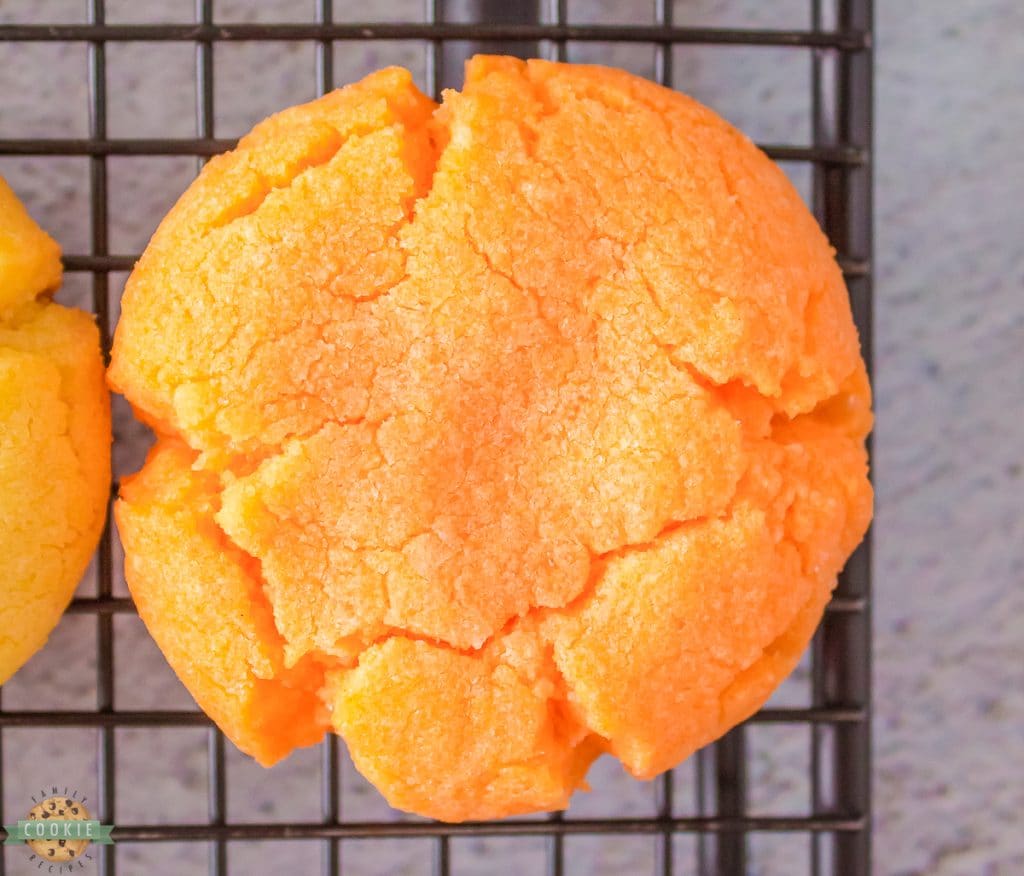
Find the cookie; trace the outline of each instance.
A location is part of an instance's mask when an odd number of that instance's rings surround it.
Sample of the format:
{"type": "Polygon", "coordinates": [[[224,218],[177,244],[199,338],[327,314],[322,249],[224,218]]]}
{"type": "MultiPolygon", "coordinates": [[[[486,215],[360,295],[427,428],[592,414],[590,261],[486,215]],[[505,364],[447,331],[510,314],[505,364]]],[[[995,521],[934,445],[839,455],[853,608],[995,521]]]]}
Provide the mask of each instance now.
{"type": "Polygon", "coordinates": [[[0,684],[7,680],[44,642],[58,621],[86,567],[103,528],[110,481],[110,415],[98,331],[90,315],[55,304],[46,297],[60,284],[60,248],[33,223],[5,182],[0,179],[0,631],[0,684]]]}
{"type": "MultiPolygon", "coordinates": [[[[90,819],[90,814],[82,803],[70,797],[50,797],[33,807],[28,814],[28,820],[41,820],[58,819],[70,821],[84,821],[90,819]]],[[[90,840],[56,839],[28,840],[29,847],[43,860],[63,863],[75,860],[81,856],[89,845],[90,840]]]]}
{"type": "Polygon", "coordinates": [[[871,424],[870,393],[843,282],[827,241],[784,174],[745,137],[697,102],[618,70],[480,56],[469,63],[463,92],[448,91],[440,108],[417,90],[406,70],[391,69],[262,122],[230,153],[213,159],[164,220],[128,282],[108,377],[159,434],[144,470],[125,484],[116,510],[130,587],[147,627],[197,701],[241,748],[266,765],[333,730],[343,735],[356,766],[399,808],[452,821],[564,808],[597,754],[611,752],[638,778],[668,769],[754,711],[795,665],[872,513],[864,441],[871,424]]]}

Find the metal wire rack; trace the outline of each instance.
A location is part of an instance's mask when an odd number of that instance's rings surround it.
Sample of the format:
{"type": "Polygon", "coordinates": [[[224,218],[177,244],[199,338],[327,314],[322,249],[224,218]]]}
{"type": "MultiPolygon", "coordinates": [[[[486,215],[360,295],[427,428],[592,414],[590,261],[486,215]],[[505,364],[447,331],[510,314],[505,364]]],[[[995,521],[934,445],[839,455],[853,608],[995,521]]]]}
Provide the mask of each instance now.
{"type": "MultiPolygon", "coordinates": [[[[130,270],[137,256],[110,251],[108,157],[192,155],[199,161],[233,146],[233,140],[216,137],[214,49],[218,44],[241,41],[306,41],[315,45],[315,85],[320,94],[336,86],[332,47],[336,41],[410,41],[425,48],[425,87],[434,93],[459,79],[462,59],[473,50],[567,58],[567,45],[614,42],[651,47],[654,76],[661,84],[674,85],[673,60],[678,46],[770,46],[805,55],[810,66],[811,143],[762,144],[773,158],[810,167],[815,212],[840,256],[867,362],[871,362],[871,246],[872,0],[810,0],[810,27],[788,30],[675,24],[682,1],[655,0],[650,24],[577,24],[568,0],[427,2],[424,20],[413,23],[338,23],[331,0],[316,0],[315,20],[305,23],[219,23],[212,0],[196,0],[193,24],[108,24],[103,0],[84,0],[88,13],[85,23],[0,23],[0,41],[84,44],[87,53],[89,114],[88,138],[0,138],[0,156],[84,156],[89,168],[90,235],[88,252],[65,255],[65,270],[91,276],[92,305],[107,350],[112,326],[112,273],[130,270]],[[195,49],[195,137],[173,139],[108,137],[107,47],[113,42],[185,42],[195,49]]],[[[334,736],[322,745],[320,818],[301,822],[235,823],[228,818],[224,738],[199,711],[120,710],[114,696],[114,617],[135,611],[130,599],[114,595],[114,536],[108,527],[97,552],[97,595],[76,598],[69,611],[95,618],[97,655],[94,709],[72,711],[33,711],[0,707],[0,762],[12,766],[12,758],[2,759],[4,729],[92,727],[96,736],[95,817],[113,822],[117,795],[115,729],[197,727],[208,729],[208,818],[205,823],[118,823],[113,836],[119,842],[201,842],[209,847],[208,873],[228,874],[231,841],[300,840],[320,842],[322,874],[342,874],[346,840],[402,841],[429,838],[434,858],[425,868],[438,876],[459,872],[450,844],[465,836],[545,837],[545,873],[557,876],[572,870],[566,843],[580,835],[647,836],[656,844],[656,873],[738,875],[749,872],[748,850],[752,837],[771,833],[805,836],[810,857],[788,872],[861,876],[870,873],[870,542],[865,542],[850,560],[811,649],[811,702],[805,707],[767,708],[695,758],[695,815],[679,815],[679,782],[670,772],[657,781],[657,811],[651,816],[572,817],[449,825],[420,821],[350,821],[341,805],[342,753],[334,736]],[[810,806],[806,815],[749,815],[749,729],[761,723],[809,730],[810,806]],[[674,839],[693,836],[692,853],[682,854],[674,839]]],[[[119,872],[117,845],[98,848],[98,871],[106,876],[119,872]]],[[[11,871],[11,862],[0,853],[0,875],[11,871]]],[[[0,769],[0,808],[5,777],[0,769]]]]}

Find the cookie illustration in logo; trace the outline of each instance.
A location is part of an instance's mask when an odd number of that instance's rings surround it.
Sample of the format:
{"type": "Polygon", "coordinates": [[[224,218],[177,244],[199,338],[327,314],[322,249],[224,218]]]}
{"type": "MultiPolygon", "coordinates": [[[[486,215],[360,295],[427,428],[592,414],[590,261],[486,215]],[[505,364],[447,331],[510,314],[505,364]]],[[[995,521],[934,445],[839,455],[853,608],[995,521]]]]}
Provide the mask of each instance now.
{"type": "MultiPolygon", "coordinates": [[[[88,821],[91,815],[82,803],[72,797],[52,796],[45,799],[30,810],[28,814],[28,820],[43,820],[58,819],[68,821],[88,821]]],[[[47,838],[27,841],[30,848],[43,859],[56,862],[67,862],[79,858],[90,844],[88,839],[47,838]]]]}

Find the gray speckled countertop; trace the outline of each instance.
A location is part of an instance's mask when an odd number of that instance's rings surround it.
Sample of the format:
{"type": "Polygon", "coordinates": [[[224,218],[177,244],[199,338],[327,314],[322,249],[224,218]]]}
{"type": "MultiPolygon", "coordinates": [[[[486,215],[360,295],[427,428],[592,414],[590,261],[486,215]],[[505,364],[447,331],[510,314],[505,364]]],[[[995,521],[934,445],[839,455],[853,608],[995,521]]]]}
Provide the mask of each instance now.
{"type": "Polygon", "coordinates": [[[1014,0],[916,1],[879,4],[877,166],[876,471],[877,476],[875,654],[876,855],[880,873],[1024,874],[1024,456],[1024,101],[1024,5],[1014,0]]]}
{"type": "MultiPolygon", "coordinates": [[[[1024,5],[1014,0],[903,0],[877,4],[877,190],[875,637],[875,870],[879,874],[968,876],[1024,873],[1024,457],[1024,5]]],[[[778,48],[677,48],[675,82],[762,140],[805,143],[810,135],[807,58],[778,48]]],[[[206,821],[206,731],[120,729],[117,734],[118,822],[206,821]]],[[[194,135],[193,49],[188,43],[108,45],[109,133],[116,138],[194,135]]],[[[85,46],[0,45],[0,137],[88,135],[85,46]]],[[[216,134],[235,136],[274,109],[313,97],[312,45],[243,43],[216,47],[216,134]]],[[[46,646],[3,691],[4,708],[90,708],[95,703],[94,621],[68,615],[46,646]]],[[[4,820],[20,817],[28,793],[56,776],[95,794],[95,733],[87,729],[40,731],[4,730],[4,820]]],[[[191,157],[109,158],[111,252],[136,252],[196,170],[191,157]]],[[[0,158],[0,171],[69,253],[89,251],[88,166],[85,158],[0,158]]],[[[269,773],[229,750],[229,818],[241,821],[319,818],[319,753],[303,751],[269,773]]],[[[806,813],[808,740],[789,728],[764,726],[751,733],[751,809],[760,814],[806,813]]],[[[195,708],[135,617],[115,619],[118,708],[195,708]]],[[[676,23],[808,27],[809,0],[676,0],[676,23]]],[[[627,876],[653,871],[655,850],[649,838],[568,839],[569,873],[627,876]]],[[[460,839],[452,843],[455,874],[542,873],[543,840],[460,839]]],[[[631,781],[610,761],[600,761],[591,779],[596,793],[579,797],[572,808],[580,815],[652,813],[653,787],[631,781]]],[[[346,874],[429,873],[430,843],[410,841],[390,844],[344,843],[346,874]]],[[[316,844],[251,843],[230,845],[231,873],[315,873],[320,857],[316,844]]],[[[333,56],[339,84],[387,63],[404,64],[423,82],[426,56],[419,47],[384,40],[369,46],[339,43],[333,56]]],[[[123,844],[118,854],[120,873],[205,873],[206,849],[200,846],[123,844]]],[[[311,20],[313,3],[289,0],[216,0],[219,20],[311,20]]],[[[795,876],[810,871],[790,857],[805,839],[757,835],[751,843],[751,874],[795,876]]],[[[192,21],[193,0],[106,0],[108,21],[192,21]]],[[[0,0],[0,21],[83,21],[84,0],[0,0]]],[[[654,56],[643,47],[586,44],[571,49],[571,59],[611,63],[651,76],[654,56]]],[[[346,769],[342,804],[348,818],[398,818],[351,769],[346,769]]],[[[644,21],[652,13],[645,1],[582,3],[568,4],[575,20],[644,21]]],[[[419,18],[421,0],[366,5],[335,0],[336,20],[419,18]]],[[[116,468],[121,474],[138,468],[147,437],[118,403],[116,468]]],[[[70,273],[60,298],[89,306],[88,276],[70,273]]],[[[805,666],[779,692],[775,703],[799,702],[808,689],[805,666]]],[[[14,850],[6,851],[10,873],[34,872],[14,850]]],[[[680,799],[694,781],[692,763],[679,768],[680,799]]],[[[692,838],[678,838],[678,861],[692,861],[692,838]]],[[[789,168],[805,196],[811,180],[806,168],[789,168]]],[[[95,592],[93,569],[81,592],[95,592]]]]}

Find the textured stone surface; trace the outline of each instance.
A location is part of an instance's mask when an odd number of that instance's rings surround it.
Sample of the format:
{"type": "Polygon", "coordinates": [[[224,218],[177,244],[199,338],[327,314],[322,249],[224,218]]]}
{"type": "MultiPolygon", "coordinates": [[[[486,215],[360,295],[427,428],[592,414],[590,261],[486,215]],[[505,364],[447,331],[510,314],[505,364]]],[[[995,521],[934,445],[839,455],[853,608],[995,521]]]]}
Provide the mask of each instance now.
{"type": "Polygon", "coordinates": [[[876,476],[879,487],[876,523],[875,780],[876,856],[881,872],[897,874],[1014,874],[1024,872],[1024,841],[1020,829],[1024,795],[1024,523],[1021,512],[1024,384],[1024,253],[1020,204],[1024,201],[1024,106],[1020,100],[1024,82],[1024,6],[1012,0],[940,3],[918,0],[879,5],[877,168],[876,476]]]}

